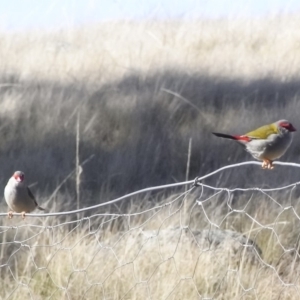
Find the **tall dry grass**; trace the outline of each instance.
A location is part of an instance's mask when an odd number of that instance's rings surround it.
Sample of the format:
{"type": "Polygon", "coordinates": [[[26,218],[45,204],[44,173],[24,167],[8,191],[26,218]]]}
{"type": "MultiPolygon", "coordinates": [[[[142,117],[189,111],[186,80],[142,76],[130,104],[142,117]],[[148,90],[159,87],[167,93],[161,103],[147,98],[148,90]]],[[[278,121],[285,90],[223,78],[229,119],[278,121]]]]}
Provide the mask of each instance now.
{"type": "MultiPolygon", "coordinates": [[[[13,171],[19,168],[26,173],[41,204],[46,204],[51,211],[68,210],[76,207],[79,198],[81,207],[100,202],[145,187],[185,180],[188,159],[190,178],[207,173],[225,164],[252,159],[249,155],[230,141],[219,140],[211,135],[212,131],[240,133],[281,118],[288,118],[298,129],[299,93],[299,16],[283,16],[253,20],[225,20],[118,22],[103,23],[96,26],[56,32],[1,33],[0,90],[0,147],[1,183],[3,187],[13,171]]],[[[121,214],[138,212],[158,204],[168,202],[176,191],[161,195],[148,195],[124,204],[92,212],[79,221],[59,218],[28,219],[25,223],[3,220],[1,252],[1,297],[11,299],[83,299],[208,299],[298,299],[298,191],[296,187],[288,196],[279,194],[273,195],[282,207],[260,193],[255,196],[232,193],[233,212],[226,204],[226,196],[215,197],[200,206],[195,205],[196,195],[186,199],[185,210],[177,203],[177,213],[171,216],[169,206],[164,207],[151,219],[146,213],[136,217],[121,214]],[[238,244],[232,248],[204,247],[201,236],[206,229],[230,230],[251,239],[260,250],[238,244]],[[100,216],[99,213],[118,213],[117,218],[100,216]],[[182,227],[182,220],[188,220],[187,230],[182,227]],[[251,198],[251,205],[244,204],[251,198]]],[[[204,181],[214,186],[229,187],[268,186],[275,187],[298,180],[297,170],[277,167],[271,173],[252,166],[225,172],[204,181]]],[[[294,142],[282,160],[298,162],[299,139],[296,132],[294,142]]]]}
{"type": "MultiPolygon", "coordinates": [[[[185,197],[177,193],[169,197],[159,196],[150,200],[147,194],[128,200],[130,204],[126,215],[121,208],[119,213],[112,213],[114,207],[106,207],[101,211],[91,211],[88,217],[71,220],[69,216],[64,219],[51,217],[36,219],[28,218],[24,221],[15,217],[13,220],[2,220],[1,233],[0,298],[5,299],[239,299],[299,299],[299,241],[300,215],[299,198],[292,197],[297,189],[265,194],[258,190],[241,193],[237,191],[229,194],[227,189],[220,193],[205,188],[203,193],[200,187],[185,197]],[[202,200],[201,205],[196,204],[196,200],[202,200]]],[[[65,195],[61,195],[59,201],[65,199],[65,195]]]]}
{"type": "MultiPolygon", "coordinates": [[[[143,187],[183,180],[185,176],[189,142],[192,138],[190,177],[208,172],[222,165],[252,158],[233,143],[218,139],[211,135],[211,131],[220,131],[240,133],[281,118],[288,118],[298,127],[299,94],[298,19],[297,15],[254,20],[178,21],[161,22],[157,21],[103,23],[93,27],[80,28],[69,31],[1,34],[2,50],[0,95],[1,141],[0,145],[2,173],[0,181],[3,185],[14,169],[23,169],[33,183],[38,181],[37,191],[51,191],[76,168],[76,117],[79,111],[80,133],[80,158],[79,163],[93,155],[93,159],[84,167],[80,180],[82,185],[83,198],[98,202],[101,191],[120,195],[143,187]]],[[[297,162],[299,139],[295,133],[295,141],[283,159],[297,162]]],[[[275,179],[272,174],[265,176],[265,172],[258,172],[255,177],[256,182],[273,183],[275,179]]],[[[75,193],[76,178],[72,177],[63,187],[70,193],[75,193]]],[[[247,184],[248,178],[236,173],[230,175],[238,185],[247,184]]],[[[295,174],[286,174],[283,180],[290,180],[295,174]]]]}

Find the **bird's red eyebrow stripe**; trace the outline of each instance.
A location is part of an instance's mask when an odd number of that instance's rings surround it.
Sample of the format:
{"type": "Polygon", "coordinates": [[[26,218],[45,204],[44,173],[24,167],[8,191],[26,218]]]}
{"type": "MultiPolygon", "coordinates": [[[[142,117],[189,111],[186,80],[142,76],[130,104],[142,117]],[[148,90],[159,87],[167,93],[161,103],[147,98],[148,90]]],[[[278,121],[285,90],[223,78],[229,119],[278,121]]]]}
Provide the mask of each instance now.
{"type": "Polygon", "coordinates": [[[234,137],[236,140],[249,142],[250,140],[251,142],[251,138],[247,136],[243,135],[242,136],[236,135],[234,137]]]}

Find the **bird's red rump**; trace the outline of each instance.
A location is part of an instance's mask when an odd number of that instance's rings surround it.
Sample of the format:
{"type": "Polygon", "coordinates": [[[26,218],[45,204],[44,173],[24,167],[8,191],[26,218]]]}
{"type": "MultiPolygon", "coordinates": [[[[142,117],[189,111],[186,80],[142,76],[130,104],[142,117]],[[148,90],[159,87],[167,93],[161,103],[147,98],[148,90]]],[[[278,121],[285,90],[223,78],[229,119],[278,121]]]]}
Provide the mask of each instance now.
{"type": "Polygon", "coordinates": [[[242,136],[236,135],[235,134],[234,138],[239,141],[243,141],[247,142],[251,141],[251,138],[247,136],[243,135],[242,136]]]}

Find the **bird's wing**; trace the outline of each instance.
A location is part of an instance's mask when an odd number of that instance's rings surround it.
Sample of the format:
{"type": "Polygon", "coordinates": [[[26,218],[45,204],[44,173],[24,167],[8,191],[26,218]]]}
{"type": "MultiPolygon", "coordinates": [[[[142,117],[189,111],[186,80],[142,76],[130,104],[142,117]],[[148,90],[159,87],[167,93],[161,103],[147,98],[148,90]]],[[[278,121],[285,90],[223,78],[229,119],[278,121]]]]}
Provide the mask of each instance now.
{"type": "Polygon", "coordinates": [[[28,194],[30,198],[34,201],[35,205],[38,206],[37,202],[34,196],[28,186],[27,188],[28,194]]]}
{"type": "Polygon", "coordinates": [[[253,131],[246,133],[245,136],[247,136],[253,139],[266,139],[272,134],[276,134],[278,133],[278,129],[277,129],[276,125],[272,124],[268,125],[265,125],[253,131]]]}

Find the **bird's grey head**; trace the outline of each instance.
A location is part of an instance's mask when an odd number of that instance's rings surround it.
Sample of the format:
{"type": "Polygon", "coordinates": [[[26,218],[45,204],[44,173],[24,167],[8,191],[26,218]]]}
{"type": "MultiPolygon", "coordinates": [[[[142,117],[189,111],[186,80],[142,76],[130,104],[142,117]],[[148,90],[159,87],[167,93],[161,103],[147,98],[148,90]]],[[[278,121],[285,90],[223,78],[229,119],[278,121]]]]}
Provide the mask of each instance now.
{"type": "Polygon", "coordinates": [[[23,182],[25,177],[24,173],[21,171],[15,171],[13,175],[14,179],[18,182],[23,182]]]}

